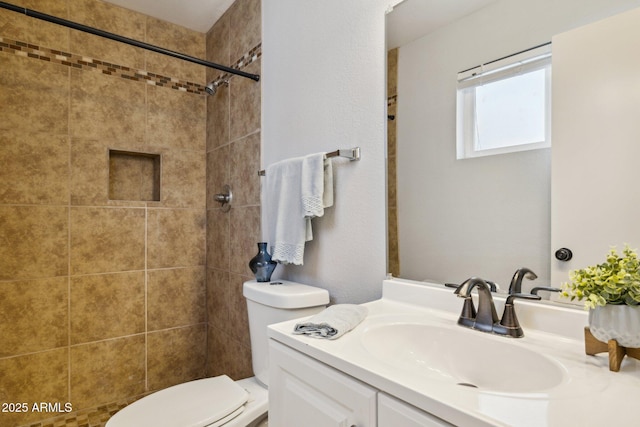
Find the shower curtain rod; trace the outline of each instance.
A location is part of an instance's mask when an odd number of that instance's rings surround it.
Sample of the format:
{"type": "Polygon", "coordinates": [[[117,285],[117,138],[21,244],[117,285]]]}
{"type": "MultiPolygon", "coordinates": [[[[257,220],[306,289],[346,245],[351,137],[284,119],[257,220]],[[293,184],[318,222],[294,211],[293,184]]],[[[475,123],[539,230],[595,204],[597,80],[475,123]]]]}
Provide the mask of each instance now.
{"type": "Polygon", "coordinates": [[[4,2],[0,1],[0,8],[1,8],[24,14],[30,17],[50,22],[70,28],[81,31],[141,48],[201,65],[223,71],[232,74],[251,79],[255,81],[259,81],[260,77],[259,75],[248,73],[229,67],[207,61],[146,43],[77,23],[33,10],[17,6],[4,2]]]}

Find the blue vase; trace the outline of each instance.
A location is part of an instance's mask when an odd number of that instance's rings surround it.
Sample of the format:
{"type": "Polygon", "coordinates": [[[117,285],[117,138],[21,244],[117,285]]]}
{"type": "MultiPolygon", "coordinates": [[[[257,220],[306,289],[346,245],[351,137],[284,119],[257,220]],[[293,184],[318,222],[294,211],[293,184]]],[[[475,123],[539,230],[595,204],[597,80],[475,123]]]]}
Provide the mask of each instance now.
{"type": "Polygon", "coordinates": [[[271,255],[267,251],[267,242],[258,242],[258,253],[249,261],[249,267],[254,274],[258,282],[268,282],[271,280],[271,276],[277,265],[277,263],[271,259],[271,255]]]}

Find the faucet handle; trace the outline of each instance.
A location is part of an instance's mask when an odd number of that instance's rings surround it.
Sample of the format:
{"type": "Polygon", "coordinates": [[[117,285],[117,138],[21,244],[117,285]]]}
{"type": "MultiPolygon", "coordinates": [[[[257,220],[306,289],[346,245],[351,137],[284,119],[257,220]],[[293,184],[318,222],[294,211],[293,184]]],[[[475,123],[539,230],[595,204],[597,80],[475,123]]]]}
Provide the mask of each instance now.
{"type": "MultiPolygon", "coordinates": [[[[491,292],[495,292],[494,293],[498,291],[499,287],[495,282],[487,280],[485,280],[485,281],[490,288],[491,292]]],[[[452,283],[445,283],[444,286],[446,287],[453,288],[457,288],[461,286],[460,284],[452,283]]]]}
{"type": "Polygon", "coordinates": [[[512,294],[508,296],[506,300],[505,305],[513,305],[513,300],[517,298],[523,299],[536,300],[541,300],[541,297],[536,294],[516,293],[517,294],[512,294]]]}
{"type": "Polygon", "coordinates": [[[539,290],[540,291],[557,292],[561,292],[562,290],[563,289],[552,287],[547,287],[541,286],[543,287],[535,287],[531,289],[531,294],[536,295],[538,295],[539,290]]]}
{"type": "MultiPolygon", "coordinates": [[[[472,326],[475,321],[477,314],[471,295],[464,297],[463,307],[457,323],[468,327],[472,326]]],[[[462,283],[464,284],[445,283],[445,286],[448,287],[455,288],[454,293],[458,294],[459,290],[466,282],[462,283]]]]}
{"type": "Polygon", "coordinates": [[[518,293],[509,295],[506,300],[504,310],[500,324],[500,333],[511,337],[518,338],[523,337],[524,333],[520,325],[515,312],[513,301],[517,298],[533,300],[539,300],[542,298],[538,295],[518,293]]]}

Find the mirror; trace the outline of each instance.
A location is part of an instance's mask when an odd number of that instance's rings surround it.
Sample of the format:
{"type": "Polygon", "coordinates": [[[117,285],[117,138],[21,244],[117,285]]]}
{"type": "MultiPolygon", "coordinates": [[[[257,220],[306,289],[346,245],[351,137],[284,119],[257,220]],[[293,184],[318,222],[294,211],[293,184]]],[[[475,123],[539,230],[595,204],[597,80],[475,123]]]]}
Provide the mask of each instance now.
{"type": "Polygon", "coordinates": [[[528,267],[537,273],[539,279],[522,283],[526,293],[533,286],[549,286],[552,257],[556,248],[551,248],[551,157],[553,148],[548,148],[460,160],[456,160],[456,89],[458,72],[549,42],[552,36],[638,6],[640,1],[614,0],[605,2],[594,0],[534,1],[514,0],[404,0],[387,16],[388,74],[388,186],[389,272],[396,277],[439,283],[460,283],[470,276],[479,276],[498,283],[502,292],[506,292],[512,275],[519,267],[528,267]]]}

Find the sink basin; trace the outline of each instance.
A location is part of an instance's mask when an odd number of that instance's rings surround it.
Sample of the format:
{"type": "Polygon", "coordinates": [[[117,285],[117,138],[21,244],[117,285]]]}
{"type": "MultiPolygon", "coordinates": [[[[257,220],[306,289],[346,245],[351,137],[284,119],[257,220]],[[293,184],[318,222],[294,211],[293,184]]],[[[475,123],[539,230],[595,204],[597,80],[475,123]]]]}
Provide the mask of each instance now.
{"type": "Polygon", "coordinates": [[[461,328],[452,328],[410,323],[395,323],[369,327],[362,335],[362,343],[369,354],[379,360],[403,371],[444,381],[464,387],[476,388],[482,391],[504,393],[534,393],[548,390],[562,383],[566,373],[562,366],[541,354],[518,345],[510,338],[494,336],[479,332],[461,328]]]}

